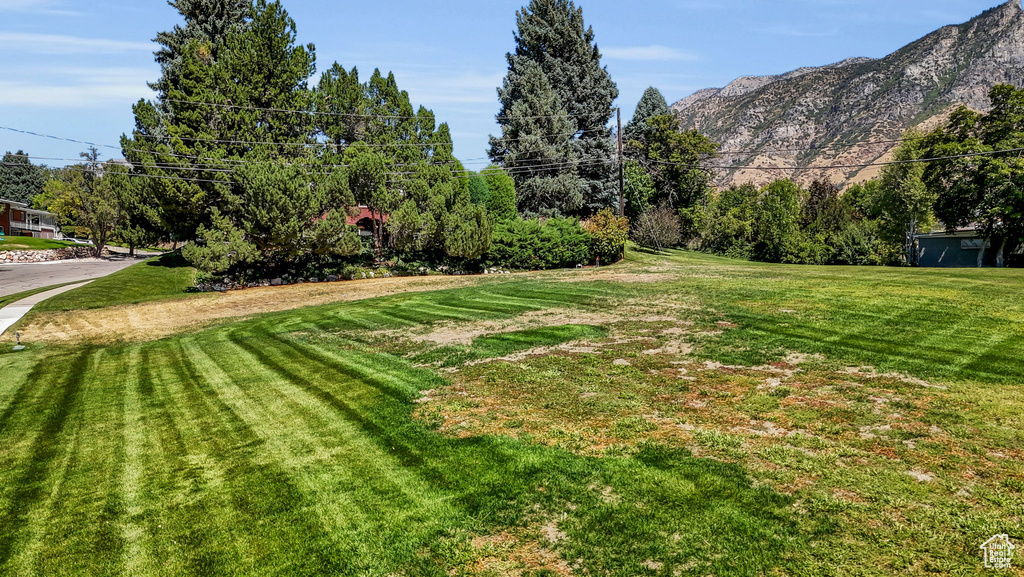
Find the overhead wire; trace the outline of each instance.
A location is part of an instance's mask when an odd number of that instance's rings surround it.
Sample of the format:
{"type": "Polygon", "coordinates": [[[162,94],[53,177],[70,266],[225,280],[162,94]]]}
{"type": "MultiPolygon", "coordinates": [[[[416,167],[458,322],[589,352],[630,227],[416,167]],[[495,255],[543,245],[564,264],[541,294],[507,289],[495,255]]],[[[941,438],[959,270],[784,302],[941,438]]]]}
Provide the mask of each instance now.
{"type": "MultiPolygon", "coordinates": [[[[661,161],[648,161],[654,164],[680,166],[697,169],[721,170],[796,171],[847,169],[929,162],[971,157],[990,156],[1003,153],[1022,152],[1024,148],[1009,149],[943,157],[897,161],[807,166],[747,166],[699,165],[661,161]]],[[[172,163],[143,163],[143,165],[170,171],[177,170],[200,172],[234,172],[224,164],[246,166],[263,162],[243,159],[204,158],[197,155],[185,155],[162,151],[144,151],[154,156],[170,156],[194,161],[191,166],[179,166],[172,163]]],[[[0,129],[37,137],[121,151],[121,147],[112,145],[52,135],[0,125],[0,129]]],[[[277,146],[306,146],[327,147],[329,143],[288,143],[210,139],[198,139],[174,137],[184,141],[277,146]]],[[[720,155],[808,151],[828,149],[830,145],[819,147],[741,151],[715,151],[720,155]]],[[[517,171],[530,172],[543,168],[556,168],[580,163],[569,161],[539,165],[522,165],[510,167],[505,171],[517,171]]],[[[400,143],[375,145],[382,148],[399,148],[405,146],[452,146],[452,143],[400,143]]],[[[344,164],[317,164],[283,163],[284,166],[297,166],[309,168],[349,168],[344,164]]],[[[860,142],[861,145],[899,143],[926,137],[906,137],[899,139],[860,142]]],[[[503,159],[510,156],[534,154],[547,151],[543,149],[524,151],[488,158],[492,160],[503,159]]],[[[15,155],[34,159],[73,162],[81,162],[84,160],[24,155],[15,155]]],[[[578,131],[570,134],[541,135],[505,140],[511,141],[576,135],[578,131]]],[[[429,164],[440,166],[461,164],[461,160],[455,160],[429,164]]],[[[165,177],[169,179],[203,182],[223,182],[204,179],[188,179],[165,177]]],[[[451,171],[458,175],[466,175],[477,172],[467,169],[451,171]]],[[[417,166],[421,163],[402,163],[390,165],[392,167],[417,166]]],[[[417,172],[389,172],[388,175],[409,175],[417,172]]],[[[153,135],[135,135],[161,139],[170,138],[153,135]]],[[[148,175],[155,178],[160,175],[148,175]]]]}
{"type": "MultiPolygon", "coordinates": [[[[395,120],[428,120],[432,118],[415,115],[387,115],[352,113],[344,113],[325,111],[277,108],[271,107],[260,107],[248,105],[238,105],[226,103],[215,103],[178,99],[164,98],[164,102],[214,107],[216,108],[299,114],[317,116],[395,120]]],[[[595,115],[561,113],[552,115],[514,116],[495,116],[496,120],[525,119],[566,118],[590,117],[595,115]]]]}

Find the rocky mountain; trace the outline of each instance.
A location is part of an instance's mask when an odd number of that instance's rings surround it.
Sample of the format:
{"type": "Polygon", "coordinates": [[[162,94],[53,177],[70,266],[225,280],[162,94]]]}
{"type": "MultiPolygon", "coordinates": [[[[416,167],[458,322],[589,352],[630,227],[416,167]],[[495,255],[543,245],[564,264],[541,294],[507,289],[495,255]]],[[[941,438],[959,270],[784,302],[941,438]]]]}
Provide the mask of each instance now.
{"type": "Polygon", "coordinates": [[[994,84],[1008,83],[1024,87],[1024,11],[1019,0],[1013,0],[983,13],[965,24],[944,27],[882,59],[854,58],[819,68],[802,68],[782,75],[741,77],[724,88],[702,90],[672,105],[685,127],[697,129],[722,145],[723,156],[714,163],[731,168],[719,171],[718,185],[751,182],[762,184],[783,176],[806,182],[824,176],[842,184],[863,181],[877,174],[878,167],[818,169],[823,166],[866,164],[885,160],[904,131],[917,125],[927,130],[939,124],[950,110],[961,103],[978,110],[988,109],[988,92],[994,84]]]}

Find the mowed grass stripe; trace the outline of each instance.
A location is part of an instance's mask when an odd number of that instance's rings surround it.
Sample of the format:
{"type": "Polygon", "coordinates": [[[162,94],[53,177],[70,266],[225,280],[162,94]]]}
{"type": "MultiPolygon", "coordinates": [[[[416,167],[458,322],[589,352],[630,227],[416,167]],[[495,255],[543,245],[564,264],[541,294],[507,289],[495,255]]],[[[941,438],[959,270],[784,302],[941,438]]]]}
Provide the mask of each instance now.
{"type": "Polygon", "coordinates": [[[17,403],[24,402],[29,387],[34,385],[43,369],[43,365],[38,360],[38,356],[31,354],[22,354],[9,353],[0,355],[0,375],[4,375],[0,380],[0,435],[3,435],[6,428],[6,424],[17,403]]]}
{"type": "MultiPolygon", "coordinates": [[[[435,523],[453,514],[444,496],[429,487],[365,434],[361,427],[340,415],[335,408],[295,386],[245,351],[230,353],[231,365],[209,351],[219,351],[216,345],[196,351],[223,372],[217,381],[231,391],[229,403],[239,403],[239,414],[252,415],[253,425],[266,442],[264,447],[308,493],[316,508],[311,513],[332,529],[339,548],[336,557],[346,563],[370,567],[375,560],[396,557],[395,543],[403,543],[402,534],[431,521],[435,523]]],[[[338,381],[334,375],[317,370],[309,372],[318,380],[338,381]]],[[[366,387],[362,383],[345,381],[346,388],[366,387]]]]}
{"type": "Polygon", "coordinates": [[[505,318],[509,317],[508,313],[469,308],[461,305],[446,304],[441,302],[421,300],[406,304],[403,308],[404,312],[414,314],[417,324],[430,325],[442,322],[460,321],[465,322],[474,322],[505,318]]]}
{"type": "MultiPolygon", "coordinates": [[[[236,408],[239,415],[247,421],[272,455],[282,462],[284,468],[292,475],[343,450],[350,450],[356,455],[365,454],[364,450],[371,447],[359,433],[358,427],[338,418],[336,411],[323,405],[299,388],[290,387],[276,375],[254,360],[248,352],[226,338],[213,347],[197,349],[195,362],[204,367],[204,372],[215,385],[225,402],[236,408]],[[353,441],[362,442],[366,447],[348,448],[344,443],[353,441]]],[[[351,516],[341,519],[333,519],[331,525],[356,524],[363,513],[356,502],[347,502],[343,507],[351,516]]],[[[354,486],[358,481],[354,471],[343,471],[344,480],[354,486]]]]}
{"type": "Polygon", "coordinates": [[[231,528],[241,521],[231,503],[231,497],[225,489],[225,467],[231,466],[219,444],[227,429],[206,412],[205,400],[182,365],[177,342],[165,342],[150,358],[154,381],[154,397],[159,400],[163,423],[170,438],[176,441],[164,454],[172,459],[168,492],[162,495],[152,495],[171,506],[159,510],[159,538],[153,542],[158,547],[154,553],[180,572],[192,574],[221,573],[229,566],[229,559],[234,558],[244,567],[252,562],[244,558],[240,550],[246,546],[231,535],[231,528]]]}
{"type": "MultiPolygon", "coordinates": [[[[216,359],[225,358],[244,359],[247,355],[241,354],[226,341],[216,344],[204,340],[201,346],[193,343],[188,347],[189,363],[196,368],[227,409],[242,419],[252,440],[249,444],[254,457],[277,478],[286,479],[291,489],[286,502],[267,502],[268,515],[291,519],[279,525],[286,535],[274,535],[274,541],[286,545],[270,553],[282,557],[293,557],[294,561],[317,566],[323,570],[334,571],[346,566],[353,554],[342,550],[358,540],[340,539],[337,520],[324,518],[323,497],[335,497],[327,491],[317,491],[320,487],[303,474],[307,470],[315,470],[324,464],[317,459],[326,453],[325,447],[294,442],[298,439],[310,440],[313,433],[288,405],[294,405],[294,400],[276,391],[263,375],[253,379],[240,379],[237,370],[227,373],[216,359]]],[[[247,363],[246,367],[258,371],[259,365],[247,363]]],[[[357,506],[350,506],[349,511],[358,511],[357,506]]],[[[330,480],[322,477],[318,481],[330,480]]]]}
{"type": "Polygon", "coordinates": [[[125,360],[121,367],[123,371],[124,387],[122,398],[124,419],[123,435],[123,459],[121,463],[121,494],[124,505],[119,524],[126,544],[122,554],[123,574],[128,575],[159,574],[153,557],[149,555],[151,533],[147,529],[145,523],[148,497],[144,487],[147,473],[146,461],[152,447],[147,443],[146,424],[141,394],[142,383],[147,379],[141,347],[132,347],[126,352],[125,360]]]}
{"type": "MultiPolygon", "coordinates": [[[[0,574],[24,574],[18,564],[18,556],[25,551],[26,529],[39,505],[47,496],[47,482],[61,455],[61,446],[68,442],[66,432],[69,417],[73,410],[88,370],[92,350],[86,350],[68,357],[55,356],[44,359],[49,364],[43,374],[53,371],[48,377],[34,383],[39,392],[36,408],[18,404],[25,411],[38,415],[38,419],[31,419],[32,425],[26,426],[23,421],[17,429],[32,439],[9,460],[5,459],[4,468],[15,472],[5,486],[3,507],[0,511],[0,574]]],[[[5,445],[15,440],[8,438],[6,428],[3,440],[5,445]]]]}
{"type": "MultiPolygon", "coordinates": [[[[399,401],[381,392],[379,380],[422,382],[426,386],[439,377],[430,372],[412,368],[406,362],[390,357],[382,356],[372,362],[379,362],[378,376],[364,381],[352,381],[346,378],[332,378],[334,371],[332,365],[321,363],[311,365],[308,359],[294,367],[295,349],[288,342],[275,339],[256,349],[252,339],[240,339],[234,334],[231,338],[283,381],[292,383],[342,414],[402,466],[413,468],[433,486],[464,490],[474,481],[464,477],[470,458],[477,459],[478,466],[493,467],[514,464],[516,460],[514,451],[503,449],[496,451],[488,450],[482,455],[461,454],[456,457],[446,441],[410,420],[411,403],[399,401]]],[[[359,355],[364,359],[374,359],[373,355],[359,355]]]]}
{"type": "Polygon", "coordinates": [[[279,463],[266,458],[261,451],[262,441],[255,432],[219,395],[208,383],[209,374],[201,372],[192,360],[196,345],[192,338],[178,340],[178,366],[183,373],[181,381],[197,410],[195,417],[210,436],[205,440],[210,452],[201,456],[200,466],[206,473],[204,480],[211,483],[209,490],[226,497],[225,506],[231,509],[223,524],[223,537],[235,546],[237,556],[229,555],[223,561],[227,566],[238,565],[271,573],[278,571],[288,573],[290,565],[300,560],[306,566],[324,571],[336,571],[341,568],[336,559],[322,548],[327,536],[319,525],[309,522],[308,504],[302,493],[279,463]],[[292,554],[276,558],[277,565],[265,566],[263,557],[269,553],[263,543],[273,543],[292,554]]]}
{"type": "Polygon", "coordinates": [[[60,457],[51,473],[46,498],[38,504],[27,528],[22,566],[26,574],[63,575],[86,572],[92,575],[112,575],[120,572],[120,557],[125,543],[116,523],[122,509],[118,471],[109,465],[123,458],[118,433],[123,427],[124,417],[118,397],[122,392],[123,385],[119,380],[119,352],[99,348],[90,359],[81,392],[69,415],[66,433],[60,444],[60,457]],[[78,567],[77,571],[69,571],[69,567],[78,567]]]}
{"type": "MultiPolygon", "coordinates": [[[[329,391],[312,380],[319,371],[333,372],[331,367],[321,366],[313,369],[306,364],[302,366],[294,366],[291,362],[294,358],[293,349],[281,341],[261,342],[259,347],[254,346],[250,340],[232,332],[231,339],[244,350],[254,357],[257,362],[271,371],[281,380],[295,384],[308,393],[336,410],[346,419],[359,426],[363,433],[379,440],[391,438],[386,425],[375,420],[372,415],[360,411],[359,406],[365,407],[380,399],[383,393],[375,387],[357,386],[345,379],[339,379],[332,388],[335,391],[329,391]]],[[[403,465],[408,466],[422,465],[423,457],[416,451],[412,451],[400,443],[394,448],[403,465]]]]}
{"type": "Polygon", "coordinates": [[[274,340],[287,347],[308,364],[323,372],[333,372],[351,379],[361,385],[369,387],[400,402],[412,401],[423,385],[429,387],[430,383],[442,384],[436,376],[425,372],[417,376],[429,379],[418,384],[405,373],[388,371],[393,360],[384,361],[377,355],[370,355],[348,350],[343,354],[332,353],[322,348],[317,348],[280,335],[271,335],[274,340]]]}

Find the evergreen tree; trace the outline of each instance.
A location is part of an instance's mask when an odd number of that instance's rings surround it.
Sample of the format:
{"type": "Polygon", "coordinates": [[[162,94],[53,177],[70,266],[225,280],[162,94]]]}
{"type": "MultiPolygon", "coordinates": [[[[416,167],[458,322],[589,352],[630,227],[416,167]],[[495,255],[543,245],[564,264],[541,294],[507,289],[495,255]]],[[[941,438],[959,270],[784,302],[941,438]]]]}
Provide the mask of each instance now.
{"type": "Polygon", "coordinates": [[[48,178],[48,170],[44,167],[32,164],[26,153],[20,150],[14,154],[7,152],[0,163],[0,199],[30,204],[33,198],[43,192],[43,188],[48,178]]]}
{"type": "Polygon", "coordinates": [[[167,2],[185,18],[185,25],[177,25],[171,30],[158,33],[154,41],[162,46],[155,54],[157,63],[161,66],[161,78],[149,86],[157,92],[161,101],[167,97],[172,86],[176,85],[181,75],[183,59],[190,43],[195,42],[210,47],[210,59],[217,60],[229,34],[237,27],[242,26],[250,15],[251,5],[250,0],[171,0],[167,2]]]}
{"type": "MultiPolygon", "coordinates": [[[[301,157],[306,155],[302,145],[313,143],[314,122],[312,116],[303,112],[311,110],[312,98],[307,81],[315,72],[315,48],[312,44],[296,45],[296,24],[280,3],[258,0],[254,3],[251,20],[245,28],[228,35],[226,42],[227,55],[222,61],[227,82],[218,88],[225,92],[232,106],[231,113],[223,116],[225,130],[239,141],[282,143],[286,146],[271,146],[261,153],[276,157],[301,157]]],[[[243,144],[247,152],[258,147],[243,144]]]]}
{"type": "Polygon", "coordinates": [[[492,138],[490,156],[515,175],[521,211],[547,214],[592,214],[614,203],[617,193],[615,148],[608,125],[613,113],[612,104],[618,95],[618,89],[601,63],[593,29],[585,26],[581,9],[567,0],[532,0],[528,6],[517,12],[516,52],[507,55],[508,73],[499,92],[501,107],[498,118],[503,138],[492,138]],[[551,165],[546,169],[537,168],[544,164],[551,165]]]}
{"type": "Polygon", "coordinates": [[[314,70],[315,55],[313,46],[295,46],[295,24],[279,2],[258,1],[250,8],[246,25],[232,26],[219,45],[193,38],[182,48],[173,68],[165,70],[160,82],[166,84],[166,95],[156,103],[141,101],[135,106],[136,128],[131,137],[122,137],[123,151],[137,171],[157,178],[148,179],[148,199],[155,208],[161,225],[176,240],[196,239],[200,228],[211,226],[214,210],[230,221],[241,208],[243,192],[230,178],[232,170],[241,162],[265,162],[280,158],[306,158],[307,145],[313,145],[313,123],[308,114],[265,109],[308,110],[311,98],[306,82],[314,70]]]}
{"type": "Polygon", "coordinates": [[[112,188],[121,211],[121,219],[113,232],[113,237],[119,242],[128,246],[130,256],[134,256],[136,248],[144,246],[152,246],[160,240],[160,233],[154,208],[148,202],[144,178],[132,178],[127,172],[126,167],[119,166],[117,170],[108,173],[104,176],[112,180],[112,188]]]}
{"type": "Polygon", "coordinates": [[[571,140],[573,125],[541,67],[531,60],[520,59],[513,61],[499,94],[503,104],[499,122],[503,130],[503,138],[491,137],[490,156],[512,174],[516,184],[518,208],[521,213],[555,216],[577,212],[584,206],[583,187],[576,173],[576,156],[571,140]]]}
{"type": "Polygon", "coordinates": [[[482,174],[473,173],[469,175],[468,180],[469,185],[470,201],[475,204],[480,205],[486,205],[490,195],[486,179],[482,174]]]}
{"type": "Polygon", "coordinates": [[[218,210],[213,211],[210,225],[200,228],[198,242],[190,243],[182,254],[199,268],[208,272],[226,272],[239,265],[257,265],[265,271],[277,271],[297,263],[305,264],[355,254],[360,250],[360,243],[355,231],[346,224],[347,208],[355,204],[343,172],[327,174],[293,163],[279,160],[274,162],[252,163],[239,167],[231,175],[240,187],[240,206],[231,214],[223,214],[218,210]]]}
{"type": "Polygon", "coordinates": [[[398,199],[387,185],[386,165],[385,161],[376,149],[371,149],[364,144],[360,143],[347,149],[344,158],[350,185],[354,200],[358,204],[369,208],[373,222],[374,247],[379,257],[383,247],[383,221],[385,215],[398,208],[398,199]]]}
{"type": "Polygon", "coordinates": [[[354,67],[349,71],[335,62],[330,69],[323,73],[313,95],[315,111],[322,113],[316,116],[317,129],[333,147],[333,152],[340,152],[347,146],[364,138],[367,121],[366,117],[367,107],[364,86],[360,83],[358,70],[354,67]]]}
{"type": "Polygon", "coordinates": [[[623,134],[625,141],[634,138],[641,132],[649,119],[656,116],[671,116],[672,112],[666,100],[660,91],[654,87],[650,87],[646,89],[639,102],[632,118],[623,129],[623,134]]]}
{"type": "Polygon", "coordinates": [[[489,194],[487,202],[487,210],[495,222],[507,221],[516,217],[516,196],[515,181],[503,170],[499,166],[491,165],[484,170],[481,175],[486,181],[489,194]]]}

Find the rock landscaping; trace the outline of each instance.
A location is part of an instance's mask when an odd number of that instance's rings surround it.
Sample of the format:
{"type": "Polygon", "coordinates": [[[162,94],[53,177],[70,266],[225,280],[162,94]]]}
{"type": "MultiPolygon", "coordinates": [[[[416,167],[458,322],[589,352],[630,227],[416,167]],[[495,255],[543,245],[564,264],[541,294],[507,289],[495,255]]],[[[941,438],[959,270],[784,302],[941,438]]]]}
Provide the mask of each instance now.
{"type": "MultiPolygon", "coordinates": [[[[35,263],[90,258],[94,257],[91,247],[81,246],[82,247],[74,246],[65,248],[42,250],[27,250],[21,251],[17,250],[5,251],[0,251],[0,264],[21,263],[35,263]]],[[[109,254],[106,250],[103,255],[109,254]]]]}

